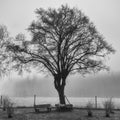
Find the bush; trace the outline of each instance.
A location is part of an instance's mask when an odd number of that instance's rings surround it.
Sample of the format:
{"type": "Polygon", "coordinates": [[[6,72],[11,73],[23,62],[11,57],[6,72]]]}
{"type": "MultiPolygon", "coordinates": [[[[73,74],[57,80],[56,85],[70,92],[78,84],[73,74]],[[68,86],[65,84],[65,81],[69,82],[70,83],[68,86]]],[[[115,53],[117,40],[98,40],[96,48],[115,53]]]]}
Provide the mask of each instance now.
{"type": "Polygon", "coordinates": [[[92,117],[93,115],[92,111],[93,107],[93,103],[89,102],[88,102],[86,106],[88,114],[88,117],[92,117]]]}
{"type": "Polygon", "coordinates": [[[3,96],[3,102],[2,105],[3,103],[2,107],[3,105],[3,110],[4,112],[7,108],[8,101],[9,101],[7,96],[3,96]]]}
{"type": "Polygon", "coordinates": [[[106,114],[106,117],[110,117],[110,113],[114,113],[114,111],[113,111],[115,107],[114,102],[113,103],[112,99],[109,99],[103,103],[106,114]]]}
{"type": "Polygon", "coordinates": [[[13,103],[9,103],[7,107],[7,110],[8,118],[11,118],[12,117],[14,112],[13,103]]]}
{"type": "Polygon", "coordinates": [[[13,103],[8,96],[4,96],[3,99],[3,108],[4,112],[6,109],[7,111],[8,118],[11,118],[13,116],[14,110],[13,106],[14,104],[13,103]]]}

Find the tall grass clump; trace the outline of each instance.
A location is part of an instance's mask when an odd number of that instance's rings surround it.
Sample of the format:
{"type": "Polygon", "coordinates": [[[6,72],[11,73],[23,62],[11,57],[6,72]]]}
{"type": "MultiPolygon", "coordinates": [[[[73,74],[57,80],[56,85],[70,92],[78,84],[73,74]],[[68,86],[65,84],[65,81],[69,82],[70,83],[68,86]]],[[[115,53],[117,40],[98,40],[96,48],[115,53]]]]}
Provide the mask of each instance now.
{"type": "Polygon", "coordinates": [[[92,108],[93,110],[93,103],[89,101],[86,106],[87,112],[88,113],[88,117],[92,117],[93,115],[92,108]]]}
{"type": "Polygon", "coordinates": [[[14,106],[14,104],[8,96],[4,96],[3,99],[3,110],[7,112],[8,118],[9,118],[13,117],[14,109],[13,104],[14,106]]]}
{"type": "Polygon", "coordinates": [[[7,109],[7,105],[9,100],[7,99],[10,99],[6,96],[3,96],[2,105],[3,111],[6,111],[7,109]]]}
{"type": "Polygon", "coordinates": [[[110,99],[106,100],[103,104],[105,111],[106,117],[110,117],[110,113],[114,113],[115,105],[113,101],[111,100],[113,99],[110,99]]]}

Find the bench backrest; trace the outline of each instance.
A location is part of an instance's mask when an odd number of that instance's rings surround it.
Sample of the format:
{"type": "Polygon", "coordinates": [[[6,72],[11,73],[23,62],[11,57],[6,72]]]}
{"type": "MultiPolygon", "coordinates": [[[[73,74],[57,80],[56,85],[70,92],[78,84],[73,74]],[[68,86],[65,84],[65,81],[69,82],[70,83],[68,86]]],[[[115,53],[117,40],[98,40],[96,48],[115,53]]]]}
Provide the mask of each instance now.
{"type": "Polygon", "coordinates": [[[34,105],[34,107],[38,108],[42,108],[41,107],[43,108],[46,107],[50,107],[52,105],[48,104],[42,104],[40,105],[34,105]]]}

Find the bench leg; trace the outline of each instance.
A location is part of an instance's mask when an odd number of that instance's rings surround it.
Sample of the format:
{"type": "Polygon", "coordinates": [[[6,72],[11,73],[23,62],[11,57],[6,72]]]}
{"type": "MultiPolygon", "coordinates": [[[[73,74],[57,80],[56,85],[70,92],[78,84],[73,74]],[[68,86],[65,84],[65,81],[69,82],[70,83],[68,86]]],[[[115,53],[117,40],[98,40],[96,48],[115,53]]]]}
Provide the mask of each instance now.
{"type": "Polygon", "coordinates": [[[40,110],[35,108],[35,112],[38,113],[39,111],[40,110]]]}
{"type": "Polygon", "coordinates": [[[47,108],[47,111],[50,112],[51,110],[51,108],[47,108]]]}

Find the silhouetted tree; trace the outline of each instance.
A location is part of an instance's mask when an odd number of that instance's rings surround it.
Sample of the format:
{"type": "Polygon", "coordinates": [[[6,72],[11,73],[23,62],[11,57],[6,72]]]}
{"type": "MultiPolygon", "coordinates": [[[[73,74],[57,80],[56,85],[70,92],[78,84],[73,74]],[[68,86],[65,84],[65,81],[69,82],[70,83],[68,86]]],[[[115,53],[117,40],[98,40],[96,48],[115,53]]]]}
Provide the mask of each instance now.
{"type": "Polygon", "coordinates": [[[23,34],[19,34],[16,38],[17,41],[21,42],[17,45],[14,43],[8,45],[9,50],[13,52],[13,59],[18,62],[16,62],[17,64],[16,68],[19,67],[19,68],[26,67],[26,65],[33,65],[33,66],[43,70],[46,70],[50,72],[54,78],[54,86],[58,93],[60,102],[61,104],[65,104],[64,89],[65,89],[66,81],[67,76],[71,73],[75,73],[77,72],[81,74],[84,74],[99,71],[103,69],[107,69],[103,62],[104,60],[103,58],[110,53],[114,53],[114,49],[105,41],[104,40],[102,36],[96,29],[93,23],[91,22],[90,21],[88,17],[84,15],[81,11],[75,8],[70,9],[67,5],[65,6],[62,5],[59,9],[51,9],[51,8],[47,10],[41,8],[36,10],[37,18],[37,20],[32,22],[28,29],[31,33],[32,37],[32,39],[28,41],[26,40],[24,35],[23,34]]]}

